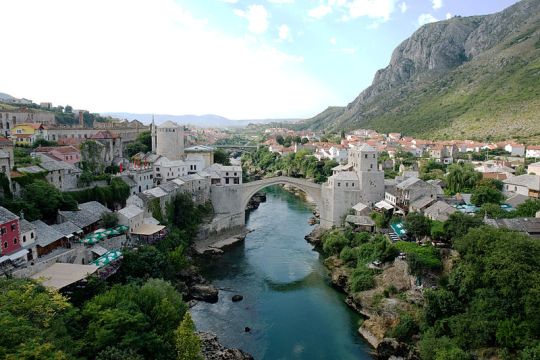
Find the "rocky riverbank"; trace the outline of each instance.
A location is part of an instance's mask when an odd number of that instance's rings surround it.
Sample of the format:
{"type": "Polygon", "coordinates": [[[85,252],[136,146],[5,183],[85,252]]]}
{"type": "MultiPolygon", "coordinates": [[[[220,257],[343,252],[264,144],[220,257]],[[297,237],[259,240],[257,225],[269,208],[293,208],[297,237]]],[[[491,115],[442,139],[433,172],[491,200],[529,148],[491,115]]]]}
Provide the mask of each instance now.
{"type": "Polygon", "coordinates": [[[201,348],[203,356],[207,360],[253,360],[254,358],[249,354],[239,349],[226,348],[219,343],[217,336],[211,333],[205,332],[198,332],[197,334],[201,340],[201,348]]]}
{"type": "Polygon", "coordinates": [[[258,208],[260,204],[266,202],[266,194],[265,194],[261,192],[257,192],[249,201],[247,205],[245,210],[248,211],[252,211],[258,208]]]}
{"type": "MultiPolygon", "coordinates": [[[[370,343],[375,350],[373,355],[378,359],[382,360],[393,359],[404,359],[413,360],[418,359],[415,349],[407,344],[399,342],[394,339],[385,337],[389,330],[395,326],[401,313],[406,312],[411,313],[419,309],[423,301],[421,290],[415,286],[415,277],[410,275],[407,261],[397,259],[392,263],[386,264],[381,268],[381,272],[375,278],[376,286],[370,290],[355,293],[351,292],[348,286],[348,280],[352,271],[337,256],[330,256],[323,262],[330,273],[331,285],[347,295],[345,302],[353,309],[359,313],[365,318],[358,330],[359,334],[370,343]]],[[[317,227],[304,238],[319,251],[322,249],[321,236],[324,231],[317,227]]]]}

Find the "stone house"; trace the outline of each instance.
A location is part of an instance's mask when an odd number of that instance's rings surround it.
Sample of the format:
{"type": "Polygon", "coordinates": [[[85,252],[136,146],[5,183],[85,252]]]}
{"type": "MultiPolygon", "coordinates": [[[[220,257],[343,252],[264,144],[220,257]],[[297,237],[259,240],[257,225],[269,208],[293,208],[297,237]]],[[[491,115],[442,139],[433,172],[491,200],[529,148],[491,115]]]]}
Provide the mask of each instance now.
{"type": "Polygon", "coordinates": [[[428,206],[437,199],[437,187],[422,180],[414,177],[410,177],[394,185],[390,185],[386,187],[385,196],[385,200],[390,204],[405,212],[414,211],[418,211],[427,206],[428,206]]]}
{"type": "Polygon", "coordinates": [[[117,212],[119,217],[119,224],[123,225],[128,226],[130,232],[135,229],[141,226],[144,222],[144,210],[134,205],[129,205],[121,209],[117,212]]]}
{"type": "Polygon", "coordinates": [[[526,175],[515,176],[504,180],[503,192],[508,196],[514,194],[519,194],[527,196],[533,198],[540,198],[540,175],[524,174],[526,175]]]}
{"type": "Polygon", "coordinates": [[[431,220],[444,222],[444,221],[448,220],[449,216],[457,211],[455,208],[445,202],[441,201],[437,201],[424,210],[423,214],[431,220]]]}
{"type": "Polygon", "coordinates": [[[535,145],[531,146],[528,146],[526,150],[526,155],[524,155],[528,158],[540,158],[540,145],[535,145]]]}
{"type": "Polygon", "coordinates": [[[56,160],[64,161],[69,164],[75,165],[81,161],[81,155],[79,150],[77,147],[70,145],[66,146],[48,147],[38,146],[34,151],[34,155],[37,153],[42,153],[56,160]]]}

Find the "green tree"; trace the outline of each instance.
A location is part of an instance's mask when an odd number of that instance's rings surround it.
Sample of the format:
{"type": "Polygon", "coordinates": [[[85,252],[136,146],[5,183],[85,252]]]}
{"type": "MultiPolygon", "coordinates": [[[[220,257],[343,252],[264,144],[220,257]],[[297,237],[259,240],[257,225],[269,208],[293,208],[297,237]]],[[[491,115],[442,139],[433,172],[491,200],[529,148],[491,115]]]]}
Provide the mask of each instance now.
{"type": "Polygon", "coordinates": [[[82,321],[87,324],[85,334],[85,353],[98,353],[110,347],[114,347],[121,351],[132,351],[146,358],[161,359],[169,359],[175,348],[174,331],[179,324],[187,308],[180,295],[171,284],[162,280],[150,279],[141,286],[131,284],[114,286],[109,290],[94,297],[85,304],[82,313],[82,321]]]}
{"type": "Polygon", "coordinates": [[[534,217],[537,212],[540,211],[540,200],[536,199],[527,199],[525,202],[517,206],[516,211],[517,215],[521,217],[534,217]]]}
{"type": "Polygon", "coordinates": [[[55,291],[47,289],[33,281],[22,279],[12,279],[0,277],[0,331],[2,335],[0,339],[0,359],[66,359],[78,352],[78,345],[71,336],[68,330],[68,325],[73,319],[72,308],[67,299],[55,291]]]}
{"type": "Polygon", "coordinates": [[[482,205],[487,203],[496,204],[500,204],[504,198],[503,194],[498,190],[492,187],[487,186],[479,186],[474,189],[471,197],[471,201],[474,205],[478,206],[482,206],[482,205]]]}
{"type": "Polygon", "coordinates": [[[29,204],[37,211],[38,216],[48,221],[52,221],[56,218],[58,210],[77,210],[77,205],[74,200],[61,192],[52,185],[42,180],[36,180],[25,187],[22,196],[23,200],[29,204]]]}
{"type": "Polygon", "coordinates": [[[481,177],[480,173],[475,171],[471,164],[459,163],[457,164],[453,164],[448,167],[448,174],[446,178],[447,185],[447,189],[453,194],[460,192],[469,192],[474,188],[481,177]]]}
{"type": "Polygon", "coordinates": [[[101,226],[105,228],[112,228],[118,225],[119,217],[118,218],[118,213],[114,212],[103,212],[101,215],[101,226]]]}
{"type": "Polygon", "coordinates": [[[226,166],[230,165],[230,161],[229,156],[223,149],[216,149],[214,152],[214,162],[219,164],[226,165],[226,166]]]}
{"type": "Polygon", "coordinates": [[[444,224],[444,229],[449,239],[455,239],[464,235],[468,232],[470,228],[474,228],[483,225],[482,219],[475,216],[471,216],[460,212],[455,212],[449,216],[449,218],[444,224]]]}
{"type": "Polygon", "coordinates": [[[202,360],[203,358],[201,351],[200,339],[195,332],[195,326],[192,320],[190,313],[186,312],[182,321],[175,333],[175,343],[178,360],[202,360]]]}
{"type": "Polygon", "coordinates": [[[431,231],[431,220],[419,213],[411,212],[406,217],[404,222],[404,226],[407,232],[407,235],[417,239],[430,235],[431,231]]]}

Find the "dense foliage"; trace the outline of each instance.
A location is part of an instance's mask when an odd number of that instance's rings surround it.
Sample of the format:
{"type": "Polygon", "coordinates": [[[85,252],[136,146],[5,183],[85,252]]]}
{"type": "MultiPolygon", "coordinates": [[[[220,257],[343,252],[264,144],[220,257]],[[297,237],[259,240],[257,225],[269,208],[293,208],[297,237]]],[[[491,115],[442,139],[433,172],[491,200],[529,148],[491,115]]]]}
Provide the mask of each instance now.
{"type": "Polygon", "coordinates": [[[540,354],[538,345],[540,338],[540,243],[530,237],[514,232],[487,227],[473,228],[464,236],[454,241],[455,249],[459,251],[461,259],[452,270],[447,280],[440,289],[426,291],[425,320],[427,326],[423,333],[419,347],[424,360],[454,358],[449,354],[461,354],[461,359],[469,358],[471,352],[477,352],[485,348],[499,348],[504,353],[517,355],[522,359],[536,359],[540,354]]]}
{"type": "Polygon", "coordinates": [[[375,235],[365,232],[354,232],[349,229],[345,230],[332,230],[325,233],[321,236],[323,250],[326,255],[338,255],[352,271],[349,280],[349,286],[352,291],[355,292],[371,289],[375,284],[374,276],[377,274],[377,270],[369,268],[369,264],[376,260],[383,262],[391,261],[397,256],[399,252],[397,248],[389,242],[385,236],[379,235],[375,235]]]}
{"type": "Polygon", "coordinates": [[[129,158],[140,152],[145,153],[152,150],[151,134],[150,131],[144,131],[137,135],[136,140],[130,143],[126,146],[126,153],[129,158]]]}
{"type": "Polygon", "coordinates": [[[326,181],[328,177],[332,175],[332,168],[339,164],[333,160],[326,160],[320,161],[312,155],[306,150],[300,150],[296,153],[292,153],[282,156],[276,153],[271,153],[267,147],[262,147],[256,151],[242,155],[242,164],[245,174],[258,174],[263,176],[268,174],[279,173],[287,176],[313,179],[316,183],[322,183],[326,181]]]}
{"type": "Polygon", "coordinates": [[[434,271],[439,271],[442,267],[442,263],[439,252],[437,249],[430,245],[422,246],[412,242],[399,241],[395,245],[398,250],[406,254],[406,259],[412,274],[419,275],[434,271]]]}
{"type": "Polygon", "coordinates": [[[57,215],[58,210],[77,210],[77,201],[68,193],[64,193],[60,191],[54,186],[43,180],[35,180],[22,189],[22,198],[6,197],[0,199],[0,204],[16,214],[24,213],[24,217],[30,221],[41,219],[45,221],[51,222],[55,220],[57,215]]]}
{"type": "Polygon", "coordinates": [[[90,201],[97,201],[105,205],[111,209],[115,209],[117,206],[121,207],[125,206],[127,198],[130,196],[130,187],[120,178],[114,177],[110,180],[110,184],[105,186],[96,186],[92,188],[83,190],[75,191],[69,193],[77,202],[82,203],[90,201]]]}
{"type": "Polygon", "coordinates": [[[200,359],[200,346],[191,317],[185,316],[187,307],[180,293],[187,288],[182,273],[191,265],[185,252],[203,216],[212,209],[205,205],[195,206],[189,196],[179,196],[171,201],[165,218],[170,219],[168,236],[155,245],[139,245],[137,249],[124,249],[122,263],[116,274],[104,280],[92,275],[84,287],[64,288],[67,298],[32,281],[0,278],[0,331],[3,335],[0,340],[0,358],[11,359],[88,359],[109,360],[126,359],[131,360],[154,359],[200,359]]]}

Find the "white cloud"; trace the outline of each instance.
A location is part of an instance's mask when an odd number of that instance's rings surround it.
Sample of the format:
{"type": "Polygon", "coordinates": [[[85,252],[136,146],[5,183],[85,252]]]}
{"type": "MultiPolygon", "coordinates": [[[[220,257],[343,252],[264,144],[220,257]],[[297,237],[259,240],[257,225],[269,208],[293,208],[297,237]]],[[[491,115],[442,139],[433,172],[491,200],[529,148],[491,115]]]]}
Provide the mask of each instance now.
{"type": "Polygon", "coordinates": [[[50,101],[56,104],[68,104],[95,112],[112,111],[124,111],[145,113],[196,114],[214,113],[233,118],[306,117],[314,114],[321,109],[321,105],[343,102],[330,89],[308,73],[301,57],[291,55],[257,41],[232,37],[214,28],[206,20],[195,18],[174,0],[155,0],[151,2],[140,0],[99,0],[85,1],[59,0],[48,2],[40,0],[0,0],[0,14],[11,14],[0,22],[0,33],[7,34],[18,28],[17,35],[2,39],[2,45],[15,53],[26,53],[29,45],[20,39],[32,39],[32,53],[40,54],[38,62],[34,56],[3,56],[0,71],[2,91],[37,101],[50,101]],[[50,44],[60,44],[65,48],[85,53],[74,61],[72,56],[58,56],[58,47],[50,44]]]}
{"type": "Polygon", "coordinates": [[[426,25],[424,24],[435,22],[439,20],[436,18],[431,14],[427,13],[422,13],[418,18],[418,25],[421,26],[426,25]]]}
{"type": "Polygon", "coordinates": [[[285,41],[292,41],[292,36],[290,32],[290,28],[285,24],[282,24],[278,29],[278,35],[280,40],[285,41]]]}
{"type": "Polygon", "coordinates": [[[309,16],[316,19],[320,19],[332,12],[332,7],[328,5],[324,5],[322,4],[317,7],[309,10],[308,13],[309,16]]]}
{"type": "Polygon", "coordinates": [[[235,4],[238,3],[238,0],[219,0],[219,1],[231,4],[235,4]]]}
{"type": "Polygon", "coordinates": [[[330,44],[335,45],[337,44],[337,39],[335,37],[331,37],[329,40],[330,44]]]}
{"type": "Polygon", "coordinates": [[[451,19],[452,18],[452,14],[451,13],[447,13],[446,15],[446,19],[451,19]]]}
{"type": "Polygon", "coordinates": [[[360,17],[367,17],[378,20],[383,21],[388,21],[391,14],[395,9],[396,0],[354,0],[346,4],[349,11],[349,17],[353,19],[360,17]]]}
{"type": "Polygon", "coordinates": [[[279,4],[293,4],[294,2],[294,0],[266,0],[270,3],[279,4]]]}
{"type": "Polygon", "coordinates": [[[235,14],[248,20],[248,30],[255,34],[261,34],[265,32],[268,28],[268,23],[269,13],[263,5],[249,5],[247,10],[243,10],[237,9],[234,12],[235,14]]]}
{"type": "Polygon", "coordinates": [[[400,5],[400,9],[402,13],[405,13],[408,9],[408,7],[406,3],[404,2],[403,1],[400,5]]]}
{"type": "Polygon", "coordinates": [[[442,8],[443,4],[443,0],[432,0],[432,6],[434,10],[442,8]]]}

